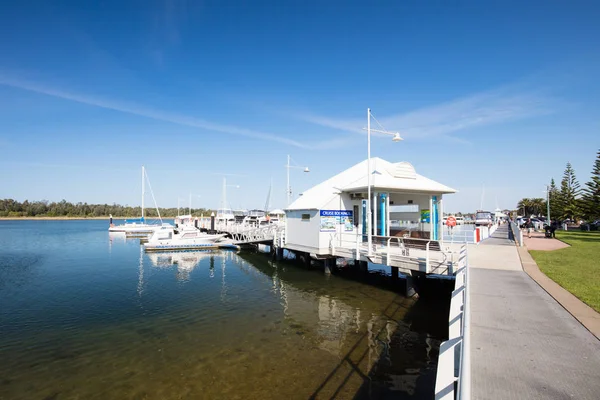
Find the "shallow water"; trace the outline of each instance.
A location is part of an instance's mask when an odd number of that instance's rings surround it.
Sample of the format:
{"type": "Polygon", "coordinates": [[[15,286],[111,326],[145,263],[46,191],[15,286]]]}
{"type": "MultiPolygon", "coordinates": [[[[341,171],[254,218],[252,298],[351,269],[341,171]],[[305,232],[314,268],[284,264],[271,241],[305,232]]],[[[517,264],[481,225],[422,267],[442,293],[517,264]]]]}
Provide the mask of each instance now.
{"type": "Polygon", "coordinates": [[[109,236],[106,221],[0,221],[0,399],[220,399],[393,398],[431,398],[439,345],[447,329],[447,304],[445,300],[428,302],[406,298],[389,289],[390,279],[372,273],[367,284],[345,273],[328,277],[318,270],[307,270],[291,262],[273,263],[263,254],[220,251],[149,254],[141,252],[139,240],[125,240],[124,236],[109,236]]]}

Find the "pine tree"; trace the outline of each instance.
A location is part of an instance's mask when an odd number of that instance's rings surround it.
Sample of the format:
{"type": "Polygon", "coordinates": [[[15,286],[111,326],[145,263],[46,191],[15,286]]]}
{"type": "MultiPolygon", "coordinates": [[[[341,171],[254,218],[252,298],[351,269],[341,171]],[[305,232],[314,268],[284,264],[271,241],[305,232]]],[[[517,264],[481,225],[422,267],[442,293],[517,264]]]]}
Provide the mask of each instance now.
{"type": "Polygon", "coordinates": [[[579,197],[581,191],[580,186],[576,178],[575,173],[569,161],[565,169],[561,183],[560,198],[560,205],[562,209],[562,213],[561,217],[564,219],[566,218],[574,221],[581,216],[581,203],[579,197]]]}
{"type": "Polygon", "coordinates": [[[583,192],[582,202],[586,219],[589,221],[600,219],[600,150],[599,150],[595,161],[590,182],[586,182],[586,187],[583,192]]]}
{"type": "Polygon", "coordinates": [[[554,179],[552,177],[549,189],[549,193],[550,211],[551,219],[555,220],[556,219],[560,219],[564,212],[563,211],[561,204],[560,192],[556,186],[554,179]]]}

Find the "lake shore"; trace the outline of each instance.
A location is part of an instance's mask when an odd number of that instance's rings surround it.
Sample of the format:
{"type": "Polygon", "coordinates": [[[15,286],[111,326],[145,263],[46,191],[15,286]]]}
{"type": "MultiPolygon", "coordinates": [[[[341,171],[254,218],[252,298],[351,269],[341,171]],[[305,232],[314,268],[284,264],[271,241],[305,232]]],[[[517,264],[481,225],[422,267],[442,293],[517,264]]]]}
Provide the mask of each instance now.
{"type": "MultiPolygon", "coordinates": [[[[99,217],[67,217],[61,216],[63,217],[0,217],[0,221],[3,220],[11,221],[16,220],[107,220],[111,217],[107,216],[99,217]]],[[[114,220],[118,220],[132,218],[140,218],[138,217],[113,217],[114,220]]],[[[153,217],[148,219],[154,219],[153,217]]]]}

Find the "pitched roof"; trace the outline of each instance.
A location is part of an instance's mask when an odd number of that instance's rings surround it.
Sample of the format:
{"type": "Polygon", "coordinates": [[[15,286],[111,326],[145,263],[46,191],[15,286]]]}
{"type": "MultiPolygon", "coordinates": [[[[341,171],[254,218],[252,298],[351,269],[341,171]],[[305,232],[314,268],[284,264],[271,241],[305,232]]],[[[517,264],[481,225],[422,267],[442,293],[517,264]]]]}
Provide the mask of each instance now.
{"type": "MultiPolygon", "coordinates": [[[[416,173],[413,166],[409,162],[392,163],[377,157],[371,157],[371,190],[391,192],[399,192],[443,194],[456,193],[456,190],[437,182],[416,173]]],[[[341,192],[367,192],[367,159],[357,164],[325,181],[307,190],[285,210],[319,209],[327,204],[341,192]]]]}

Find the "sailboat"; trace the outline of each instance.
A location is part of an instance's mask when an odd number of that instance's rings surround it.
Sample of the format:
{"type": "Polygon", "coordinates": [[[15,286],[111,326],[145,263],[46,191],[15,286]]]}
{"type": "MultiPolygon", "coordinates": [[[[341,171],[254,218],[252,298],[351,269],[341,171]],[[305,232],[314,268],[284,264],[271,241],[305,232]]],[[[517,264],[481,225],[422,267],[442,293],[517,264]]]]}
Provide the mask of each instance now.
{"type": "MultiPolygon", "coordinates": [[[[145,167],[142,165],[142,190],[141,213],[141,217],[138,219],[130,220],[125,220],[123,224],[115,225],[112,222],[112,214],[110,218],[109,232],[120,232],[128,234],[134,234],[139,235],[152,233],[163,226],[170,226],[170,224],[163,224],[160,216],[160,212],[157,206],[157,211],[160,224],[150,224],[146,222],[144,214],[145,182],[147,178],[145,167]]],[[[151,191],[153,199],[155,197],[151,191]]]]}
{"type": "Polygon", "coordinates": [[[268,213],[270,206],[270,199],[272,186],[272,182],[271,182],[267,196],[266,202],[263,210],[258,209],[254,209],[249,211],[247,216],[244,218],[243,223],[246,225],[254,227],[259,227],[257,226],[268,224],[270,220],[270,217],[268,213]]]}
{"type": "Polygon", "coordinates": [[[217,224],[223,224],[228,225],[235,224],[236,220],[236,216],[231,208],[227,206],[226,192],[227,188],[226,178],[223,178],[223,182],[222,207],[217,210],[216,218],[215,219],[217,224]]]}

